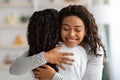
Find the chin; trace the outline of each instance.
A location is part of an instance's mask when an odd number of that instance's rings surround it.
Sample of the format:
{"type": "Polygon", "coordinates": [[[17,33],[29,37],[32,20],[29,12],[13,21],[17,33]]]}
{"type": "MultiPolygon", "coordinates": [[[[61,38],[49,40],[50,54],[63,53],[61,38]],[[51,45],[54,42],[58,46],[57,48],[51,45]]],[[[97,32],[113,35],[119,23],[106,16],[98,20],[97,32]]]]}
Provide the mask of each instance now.
{"type": "Polygon", "coordinates": [[[73,44],[75,45],[66,45],[69,47],[74,47],[78,45],[73,44]]]}

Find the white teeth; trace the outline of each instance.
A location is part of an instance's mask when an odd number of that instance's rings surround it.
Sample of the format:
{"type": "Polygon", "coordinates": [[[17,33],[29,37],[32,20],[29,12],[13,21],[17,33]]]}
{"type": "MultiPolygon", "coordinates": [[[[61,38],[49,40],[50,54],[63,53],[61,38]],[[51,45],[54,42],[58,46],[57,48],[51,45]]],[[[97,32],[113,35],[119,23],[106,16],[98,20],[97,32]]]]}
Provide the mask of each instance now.
{"type": "Polygon", "coordinates": [[[69,42],[75,42],[77,40],[72,40],[68,39],[69,42]]]}

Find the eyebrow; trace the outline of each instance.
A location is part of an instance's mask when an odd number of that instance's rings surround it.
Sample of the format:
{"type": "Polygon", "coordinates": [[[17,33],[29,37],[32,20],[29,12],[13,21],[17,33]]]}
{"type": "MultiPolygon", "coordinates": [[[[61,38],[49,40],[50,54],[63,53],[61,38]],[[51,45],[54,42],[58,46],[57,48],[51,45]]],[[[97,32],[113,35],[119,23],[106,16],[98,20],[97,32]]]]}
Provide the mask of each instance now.
{"type": "MultiPolygon", "coordinates": [[[[65,24],[61,24],[69,27],[70,27],[70,25],[63,23],[65,24]]],[[[80,25],[75,25],[77,26],[73,26],[76,27],[84,27],[80,25]]]]}
{"type": "Polygon", "coordinates": [[[64,23],[64,24],[61,25],[69,26],[70,28],[70,25],[64,23]]]}

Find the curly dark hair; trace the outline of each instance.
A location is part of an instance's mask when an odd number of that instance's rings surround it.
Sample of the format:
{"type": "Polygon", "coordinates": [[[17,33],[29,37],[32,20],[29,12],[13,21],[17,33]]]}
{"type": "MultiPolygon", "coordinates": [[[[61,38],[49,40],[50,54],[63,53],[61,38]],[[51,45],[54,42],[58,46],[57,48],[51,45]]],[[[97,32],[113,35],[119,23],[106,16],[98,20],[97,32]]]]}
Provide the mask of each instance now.
{"type": "MultiPolygon", "coordinates": [[[[31,15],[30,20],[28,25],[27,34],[27,38],[29,46],[29,56],[31,56],[35,54],[37,54],[43,51],[45,51],[45,52],[54,48],[55,48],[55,47],[58,42],[59,35],[58,33],[60,29],[59,30],[58,23],[58,11],[54,9],[47,9],[43,10],[34,12],[32,16],[31,15]]],[[[46,63],[52,67],[57,71],[57,69],[55,65],[55,64],[46,63]]]]}
{"type": "Polygon", "coordinates": [[[83,40],[82,42],[83,46],[86,50],[87,52],[88,50],[90,54],[93,54],[97,56],[100,54],[98,53],[97,52],[97,48],[98,46],[103,48],[105,58],[106,56],[106,51],[104,46],[100,38],[99,37],[98,32],[98,28],[94,18],[92,14],[88,11],[86,7],[82,5],[70,5],[66,7],[65,7],[61,10],[60,10],[59,14],[59,18],[60,26],[62,26],[62,22],[65,17],[71,16],[75,16],[79,17],[83,21],[85,25],[86,35],[83,40]]]}

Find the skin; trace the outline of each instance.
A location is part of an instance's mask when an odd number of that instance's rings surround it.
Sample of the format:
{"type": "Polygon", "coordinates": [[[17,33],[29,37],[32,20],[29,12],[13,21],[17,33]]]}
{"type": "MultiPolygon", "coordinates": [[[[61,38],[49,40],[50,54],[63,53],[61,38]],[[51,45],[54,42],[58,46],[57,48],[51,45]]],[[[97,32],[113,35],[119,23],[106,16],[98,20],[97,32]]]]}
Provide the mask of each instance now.
{"type": "MultiPolygon", "coordinates": [[[[69,17],[65,17],[62,23],[61,36],[62,39],[65,44],[69,47],[73,47],[77,45],[81,44],[84,38],[84,37],[86,34],[85,26],[83,22],[79,17],[75,16],[67,16],[69,17]]],[[[52,80],[53,77],[56,72],[55,73],[55,69],[54,71],[50,66],[46,68],[48,69],[47,70],[44,68],[40,68],[43,72],[38,71],[34,71],[35,77],[36,77],[40,80],[52,80]],[[46,71],[49,70],[48,72],[46,71]],[[48,75],[49,74],[51,75],[48,75]]]]}
{"type": "Polygon", "coordinates": [[[65,18],[64,19],[62,23],[61,36],[61,37],[64,43],[69,47],[73,47],[80,44],[82,41],[85,35],[85,26],[82,20],[76,16],[69,16],[65,18]]]}
{"type": "Polygon", "coordinates": [[[37,68],[37,71],[34,71],[34,74],[36,74],[36,76],[35,77],[38,78],[39,80],[52,80],[53,77],[55,73],[55,70],[49,66],[47,65],[43,65],[42,67],[44,67],[44,68],[41,68],[39,67],[37,68]],[[48,73],[46,76],[46,73],[48,73]],[[42,73],[42,75],[41,74],[42,73]],[[49,73],[51,73],[49,74],[49,73]],[[49,75],[49,76],[48,76],[49,75]]]}
{"type": "Polygon", "coordinates": [[[63,47],[61,46],[59,46],[45,53],[45,57],[47,62],[58,65],[60,67],[64,70],[66,69],[62,66],[62,63],[70,65],[72,65],[72,64],[74,61],[75,60],[67,56],[73,56],[73,53],[67,52],[58,52],[59,49],[63,47]],[[63,63],[63,61],[64,61],[64,62],[63,63]]]}

